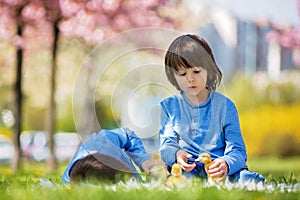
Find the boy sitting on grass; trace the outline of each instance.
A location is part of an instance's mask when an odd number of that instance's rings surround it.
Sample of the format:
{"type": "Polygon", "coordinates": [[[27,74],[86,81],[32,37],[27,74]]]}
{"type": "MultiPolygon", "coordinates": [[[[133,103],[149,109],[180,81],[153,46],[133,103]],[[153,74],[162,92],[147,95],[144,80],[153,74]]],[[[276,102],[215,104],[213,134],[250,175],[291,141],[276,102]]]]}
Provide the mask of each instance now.
{"type": "Polygon", "coordinates": [[[126,128],[119,128],[112,130],[101,130],[100,132],[92,134],[87,140],[80,145],[77,151],[64,172],[62,180],[65,185],[69,185],[71,183],[93,180],[118,181],[119,175],[126,174],[133,176],[139,179],[142,179],[134,166],[133,162],[138,166],[140,170],[148,174],[153,166],[154,165],[146,151],[141,141],[134,132],[126,128]]]}

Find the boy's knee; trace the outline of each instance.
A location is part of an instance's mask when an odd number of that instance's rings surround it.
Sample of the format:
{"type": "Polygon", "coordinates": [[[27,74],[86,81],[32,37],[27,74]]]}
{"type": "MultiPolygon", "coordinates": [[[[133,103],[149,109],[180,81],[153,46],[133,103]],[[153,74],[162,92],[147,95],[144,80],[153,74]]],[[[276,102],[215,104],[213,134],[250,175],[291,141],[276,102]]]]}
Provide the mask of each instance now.
{"type": "Polygon", "coordinates": [[[257,183],[261,182],[263,183],[265,182],[265,178],[261,175],[255,172],[253,172],[246,170],[242,170],[240,173],[240,175],[239,182],[243,183],[248,182],[253,182],[257,183]]]}

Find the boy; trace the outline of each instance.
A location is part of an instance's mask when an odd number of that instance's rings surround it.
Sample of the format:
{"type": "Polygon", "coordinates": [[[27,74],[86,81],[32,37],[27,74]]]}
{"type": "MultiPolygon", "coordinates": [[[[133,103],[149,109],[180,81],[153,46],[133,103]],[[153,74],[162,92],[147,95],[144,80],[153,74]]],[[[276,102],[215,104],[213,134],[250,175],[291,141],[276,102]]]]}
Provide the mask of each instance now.
{"type": "Polygon", "coordinates": [[[116,175],[120,173],[123,174],[132,174],[139,179],[141,178],[134,166],[133,161],[143,172],[149,173],[154,164],[151,160],[144,147],[141,140],[136,135],[134,132],[126,128],[120,128],[112,130],[101,130],[100,132],[92,134],[86,141],[81,144],[65,171],[62,177],[62,180],[65,185],[75,182],[83,181],[91,179],[107,180],[116,181],[116,175]]]}
{"type": "Polygon", "coordinates": [[[179,164],[188,175],[193,175],[203,177],[210,177],[216,179],[220,182],[224,181],[227,177],[232,182],[239,181],[243,183],[248,181],[263,182],[265,181],[264,177],[257,173],[249,171],[246,165],[247,157],[246,148],[240,127],[237,109],[234,103],[227,97],[215,90],[219,85],[222,78],[222,74],[216,63],[211,49],[208,43],[201,37],[197,35],[188,34],[177,37],[169,47],[165,57],[165,72],[170,83],[177,89],[179,93],[170,96],[161,101],[160,144],[161,157],[169,168],[175,163],[179,164]],[[193,162],[189,163],[189,158],[197,159],[201,152],[209,152],[214,162],[206,171],[204,165],[198,162],[193,162]]]}

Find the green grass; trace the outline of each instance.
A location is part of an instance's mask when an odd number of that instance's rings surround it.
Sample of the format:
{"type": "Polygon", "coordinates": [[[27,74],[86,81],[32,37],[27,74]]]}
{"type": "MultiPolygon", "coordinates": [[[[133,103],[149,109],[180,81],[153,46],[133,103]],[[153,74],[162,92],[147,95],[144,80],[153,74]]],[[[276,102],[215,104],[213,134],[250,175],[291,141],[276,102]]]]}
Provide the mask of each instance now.
{"type": "Polygon", "coordinates": [[[296,180],[300,183],[300,157],[290,157],[286,158],[272,157],[260,157],[256,158],[249,158],[248,163],[249,168],[251,171],[255,171],[263,175],[264,175],[268,182],[269,181],[282,182],[283,182],[283,184],[285,179],[288,183],[288,180],[295,182],[296,180]]]}
{"type": "Polygon", "coordinates": [[[68,187],[63,186],[61,182],[61,175],[67,163],[60,164],[56,173],[49,172],[46,163],[38,163],[26,162],[23,166],[21,172],[15,174],[11,174],[7,165],[0,164],[0,199],[28,199],[32,200],[39,199],[80,199],[84,200],[93,199],[160,199],[212,199],[216,200],[221,199],[243,199],[263,200],[300,199],[300,190],[299,186],[300,174],[300,157],[286,158],[279,159],[274,157],[268,157],[266,158],[250,158],[248,163],[251,170],[263,174],[267,179],[268,183],[276,187],[282,183],[295,186],[298,185],[298,189],[290,192],[286,190],[265,188],[256,190],[251,190],[233,186],[233,188],[223,187],[218,189],[217,187],[208,187],[203,180],[197,179],[192,180],[190,184],[183,188],[173,190],[151,185],[134,182],[112,185],[101,183],[98,185],[87,185],[85,184],[68,187]]]}

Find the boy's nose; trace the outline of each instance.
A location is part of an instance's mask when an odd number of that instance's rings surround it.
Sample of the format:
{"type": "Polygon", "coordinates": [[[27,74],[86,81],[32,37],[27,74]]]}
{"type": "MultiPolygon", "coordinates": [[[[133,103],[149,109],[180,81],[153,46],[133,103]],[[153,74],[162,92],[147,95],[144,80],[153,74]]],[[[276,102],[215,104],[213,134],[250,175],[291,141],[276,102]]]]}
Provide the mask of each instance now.
{"type": "Polygon", "coordinates": [[[190,81],[189,82],[194,80],[193,74],[191,73],[187,73],[186,79],[188,80],[186,81],[190,81]]]}

